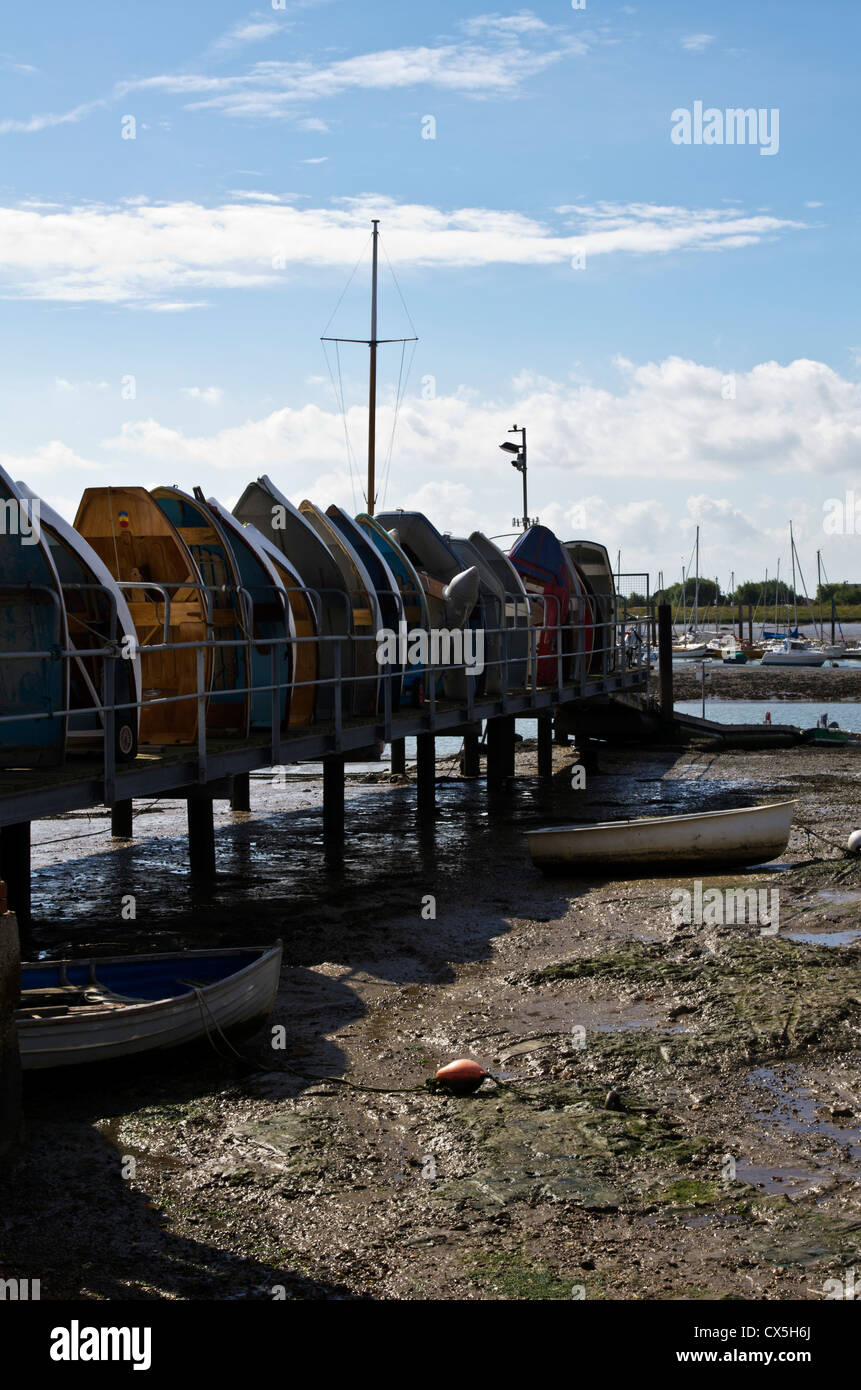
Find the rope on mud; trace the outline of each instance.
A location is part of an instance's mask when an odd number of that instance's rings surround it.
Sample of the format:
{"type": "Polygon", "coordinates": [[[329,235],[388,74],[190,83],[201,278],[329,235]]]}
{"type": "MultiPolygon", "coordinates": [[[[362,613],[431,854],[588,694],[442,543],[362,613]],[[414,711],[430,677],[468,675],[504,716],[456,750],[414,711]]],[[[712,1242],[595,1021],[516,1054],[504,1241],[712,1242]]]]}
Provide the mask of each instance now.
{"type": "Polygon", "coordinates": [[[809,842],[810,837],[814,837],[822,841],[830,847],[840,852],[841,857],[846,858],[847,854],[845,844],[840,844],[830,839],[820,831],[807,824],[801,822],[797,824],[797,828],[804,831],[808,837],[808,848],[810,848],[809,842]]]}
{"type": "MultiPolygon", "coordinates": [[[[323,1085],[331,1084],[340,1085],[355,1091],[388,1095],[401,1094],[454,1094],[445,1084],[433,1078],[405,1087],[381,1087],[355,1082],[343,1077],[331,1076],[308,1076],[283,1068],[282,1073],[300,1081],[323,1085]]],[[[226,1036],[203,996],[202,988],[189,981],[180,981],[187,984],[198,999],[202,1021],[207,1040],[220,1060],[227,1060],[219,1050],[210,1031],[206,1015],[208,1014],[215,1030],[226,1046],[236,1059],[263,1075],[268,1075],[280,1069],[261,1066],[256,1060],[237,1050],[226,1036]]],[[[535,1078],[525,1077],[502,1079],[487,1072],[482,1080],[490,1080],[499,1089],[519,1083],[532,1084],[551,1081],[556,1078],[535,1078]]],[[[308,1091],[309,1095],[326,1093],[308,1091]]]]}

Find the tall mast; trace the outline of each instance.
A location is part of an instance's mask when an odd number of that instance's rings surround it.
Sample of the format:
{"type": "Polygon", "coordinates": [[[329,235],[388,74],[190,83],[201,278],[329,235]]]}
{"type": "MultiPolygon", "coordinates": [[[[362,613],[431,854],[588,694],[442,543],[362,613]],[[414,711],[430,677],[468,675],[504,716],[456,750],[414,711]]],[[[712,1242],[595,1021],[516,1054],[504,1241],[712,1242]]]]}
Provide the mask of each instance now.
{"type": "Polygon", "coordinates": [[[698,607],[699,585],[699,543],[700,529],[697,525],[696,532],[696,562],[695,581],[694,604],[694,630],[698,632],[698,607]]]}
{"type": "Polygon", "coordinates": [[[375,494],[377,363],[377,347],[383,344],[417,342],[417,337],[389,339],[379,339],[377,335],[379,219],[372,219],[372,267],[370,336],[369,340],[323,336],[321,342],[346,343],[365,343],[369,348],[369,412],[368,435],[367,484],[366,502],[368,514],[374,515],[376,498],[375,494]]]}
{"type": "Polygon", "coordinates": [[[378,231],[379,219],[372,219],[372,275],[371,308],[369,389],[368,457],[367,462],[367,505],[369,515],[373,516],[375,509],[375,457],[377,346],[377,290],[378,268],[378,231]]]}
{"type": "Polygon", "coordinates": [[[824,641],[823,625],[822,618],[822,592],[821,569],[821,551],[817,549],[817,593],[819,608],[819,637],[820,641],[824,641]]]}
{"type": "Polygon", "coordinates": [[[792,522],[791,519],[789,524],[791,548],[792,579],[794,620],[793,627],[797,630],[798,622],[797,595],[796,590],[796,574],[795,551],[795,546],[793,534],[792,522]]]}

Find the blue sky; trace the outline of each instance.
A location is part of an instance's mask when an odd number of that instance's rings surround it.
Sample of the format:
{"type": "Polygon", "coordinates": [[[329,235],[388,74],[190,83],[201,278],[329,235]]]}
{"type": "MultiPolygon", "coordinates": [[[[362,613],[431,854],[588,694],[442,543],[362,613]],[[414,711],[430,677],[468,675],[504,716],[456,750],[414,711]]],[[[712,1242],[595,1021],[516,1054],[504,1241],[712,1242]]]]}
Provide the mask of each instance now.
{"type": "MultiPolygon", "coordinates": [[[[360,503],[319,338],[377,217],[419,338],[398,423],[385,503],[421,506],[442,528],[502,531],[519,508],[518,480],[496,447],[514,418],[530,428],[530,510],[564,534],[589,533],[623,554],[623,567],[677,575],[699,521],[707,574],[772,574],[792,516],[808,570],[821,546],[832,577],[858,577],[857,535],[823,535],[823,502],[861,484],[861,328],[858,324],[857,9],[841,0],[708,4],[535,3],[531,8],[287,0],[283,9],[232,4],[69,7],[53,2],[5,14],[0,35],[0,260],[3,464],[72,515],[83,487],[100,482],[198,483],[230,503],[257,472],[268,471],[292,498],[360,503]],[[776,153],[751,144],[676,145],[670,138],[673,111],[702,106],[778,111],[776,153]]],[[[361,348],[343,350],[349,440],[363,465],[365,362],[361,348]]],[[[367,265],[362,263],[331,329],[349,337],[367,332],[367,265]]],[[[380,435],[388,441],[400,350],[388,348],[382,373],[380,435]]],[[[411,332],[386,269],[382,287],[383,336],[411,332]]]]}

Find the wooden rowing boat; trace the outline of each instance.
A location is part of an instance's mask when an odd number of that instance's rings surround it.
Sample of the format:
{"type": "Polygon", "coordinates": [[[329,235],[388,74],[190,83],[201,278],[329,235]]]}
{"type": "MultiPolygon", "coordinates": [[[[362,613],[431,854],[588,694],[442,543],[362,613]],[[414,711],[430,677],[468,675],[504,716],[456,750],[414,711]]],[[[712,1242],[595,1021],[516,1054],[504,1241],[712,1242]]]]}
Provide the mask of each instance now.
{"type": "Polygon", "coordinates": [[[674,816],[543,828],[526,833],[532,861],[544,871],[565,871],[586,876],[624,866],[648,867],[663,865],[763,864],[785,851],[791,829],[794,800],[765,805],[674,816]]]}
{"type": "MultiPolygon", "coordinates": [[[[393,575],[399,589],[408,637],[413,631],[428,632],[432,626],[426,592],[421,579],[411,561],[399,546],[392,535],[366,512],[356,516],[356,524],[385,562],[393,575]]],[[[432,674],[420,663],[409,663],[404,670],[402,689],[405,699],[416,705],[421,705],[429,692],[428,685],[432,674]]]]}
{"type": "MultiPolygon", "coordinates": [[[[208,632],[203,586],[192,556],[179,533],[146,489],[138,487],[103,487],[84,490],[74,527],[85,537],[123,589],[136,630],[142,661],[143,700],[140,721],[140,743],[151,745],[191,744],[197,739],[197,650],[181,644],[206,643],[208,632]]],[[[212,672],[212,648],[203,648],[203,691],[208,695],[212,672]]]]}
{"type": "MultiPolygon", "coordinates": [[[[245,627],[252,637],[250,648],[251,729],[271,729],[273,716],[273,685],[279,686],[275,699],[277,728],[286,725],[290,703],[295,636],[291,610],[284,584],[273,562],[254,541],[248,529],[213,497],[205,504],[219,524],[231,549],[241,582],[241,595],[245,627]]],[[[196,487],[195,495],[202,503],[204,494],[196,487]]]]}
{"type": "MultiPolygon", "coordinates": [[[[466,569],[449,543],[423,513],[398,510],[378,513],[376,519],[388,532],[413,565],[420,579],[426,595],[432,629],[449,630],[481,627],[481,616],[478,604],[480,589],[480,575],[472,565],[466,569]]],[[[443,692],[449,699],[464,701],[467,697],[467,681],[472,678],[454,662],[445,671],[443,678],[443,692]]]]}
{"type": "Polygon", "coordinates": [[[232,512],[241,522],[252,524],[280,550],[289,564],[297,571],[314,610],[318,640],[317,660],[319,685],[316,691],[316,717],[322,721],[334,718],[336,694],[334,683],[339,653],[343,712],[350,714],[351,680],[354,673],[354,644],[344,640],[352,631],[351,611],[340,569],[328,548],[310,524],[265,474],[247,486],[232,512]]]}
{"type": "Polygon", "coordinates": [[[49,551],[61,583],[71,653],[91,653],[101,648],[104,655],[73,655],[70,660],[67,750],[102,748],[104,739],[103,700],[108,661],[114,663],[114,744],[117,761],[134,762],[138,747],[139,706],[141,695],[141,662],[134,650],[135,627],[124,596],[113,576],[86,540],[58,513],[20,481],[16,485],[22,496],[31,504],[38,503],[42,537],[49,551]]]}
{"type": "Polygon", "coordinates": [[[21,966],[21,1006],[16,1015],[22,1068],[40,1070],[109,1060],[177,1047],[209,1037],[218,1047],[220,1034],[264,1020],[272,1010],[278,984],[282,951],[281,942],[271,948],[243,948],[25,964],[21,966]]]}
{"type": "Polygon", "coordinates": [[[207,706],[207,731],[215,736],[246,738],[250,727],[249,630],[244,619],[240,592],[241,581],[230,543],[219,521],[207,507],[205,501],[196,499],[171,486],[161,486],[151,491],[151,496],[179,533],[192,556],[204,588],[210,639],[217,642],[213,650],[209,700],[207,706]]]}
{"type": "Polygon", "coordinates": [[[0,536],[0,715],[16,717],[9,723],[0,723],[0,767],[54,766],[62,762],[65,754],[69,687],[68,630],[59,576],[34,511],[7,473],[0,469],[0,516],[6,517],[0,536]]]}
{"type": "Polygon", "coordinates": [[[317,639],[318,625],[312,597],[306,590],[300,575],[277,546],[251,523],[241,523],[234,517],[246,537],[265,558],[269,560],[284,588],[291,613],[291,627],[295,640],[295,655],[289,705],[288,727],[306,727],[314,721],[317,695],[318,661],[319,644],[317,639]]]}
{"type": "Polygon", "coordinates": [[[381,614],[373,582],[363,562],[343,531],[315,504],[306,499],[300,503],[299,512],[314,530],[333,557],[340,570],[344,587],[350,602],[353,641],[354,680],[352,688],[351,710],[355,716],[374,715],[378,709],[381,669],[377,657],[377,634],[383,626],[381,614]]]}

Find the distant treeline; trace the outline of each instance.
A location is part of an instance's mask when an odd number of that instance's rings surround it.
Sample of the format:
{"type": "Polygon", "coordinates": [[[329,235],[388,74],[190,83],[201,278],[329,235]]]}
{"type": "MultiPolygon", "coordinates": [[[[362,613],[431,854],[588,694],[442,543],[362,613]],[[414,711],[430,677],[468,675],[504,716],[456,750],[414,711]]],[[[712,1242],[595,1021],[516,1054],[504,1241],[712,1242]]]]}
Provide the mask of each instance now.
{"type": "MultiPolygon", "coordinates": [[[[716,600],[721,605],[737,604],[774,606],[776,594],[778,606],[803,606],[806,601],[803,593],[794,591],[792,587],[781,580],[779,585],[772,581],[746,581],[737,585],[733,593],[724,590],[713,580],[700,578],[698,588],[698,603],[701,608],[713,606],[716,600]]],[[[825,583],[818,586],[810,601],[816,605],[821,603],[830,609],[832,596],[837,605],[861,604],[861,583],[844,582],[838,583],[825,583]]],[[[692,606],[697,592],[696,580],[688,579],[683,587],[679,581],[652,597],[676,606],[692,606]]],[[[645,596],[633,593],[628,600],[631,606],[645,605],[645,596]]]]}

